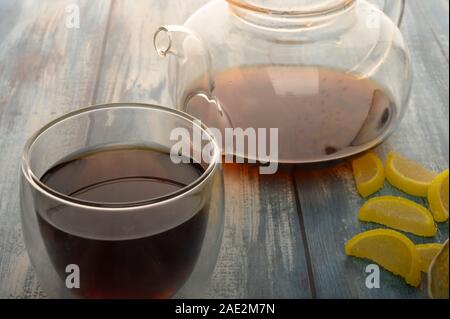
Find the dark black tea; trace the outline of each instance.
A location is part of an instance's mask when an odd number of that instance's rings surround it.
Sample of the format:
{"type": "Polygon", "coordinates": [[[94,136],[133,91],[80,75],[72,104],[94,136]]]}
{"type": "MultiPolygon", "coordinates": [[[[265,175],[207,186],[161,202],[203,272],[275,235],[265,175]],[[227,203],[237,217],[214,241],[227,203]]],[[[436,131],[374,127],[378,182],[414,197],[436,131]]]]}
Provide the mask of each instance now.
{"type": "MultiPolygon", "coordinates": [[[[68,264],[77,264],[80,270],[80,288],[74,291],[78,296],[88,298],[167,298],[173,296],[185,282],[193,270],[201,249],[206,227],[208,211],[206,207],[194,213],[192,218],[180,222],[174,221],[176,227],[145,237],[126,240],[102,240],[87,238],[50,224],[38,213],[39,224],[48,253],[57,272],[64,279],[67,275],[64,270],[68,264]]],[[[116,148],[99,150],[83,153],[67,158],[49,170],[42,176],[41,181],[55,191],[85,201],[94,202],[98,204],[121,204],[151,200],[178,191],[198,179],[204,171],[202,165],[185,163],[179,164],[173,163],[168,153],[160,150],[144,148],[116,148]]],[[[77,225],[87,227],[91,225],[77,225]]],[[[153,221],[158,225],[158,220],[153,221]]],[[[190,209],[186,207],[179,209],[190,209]]]]}

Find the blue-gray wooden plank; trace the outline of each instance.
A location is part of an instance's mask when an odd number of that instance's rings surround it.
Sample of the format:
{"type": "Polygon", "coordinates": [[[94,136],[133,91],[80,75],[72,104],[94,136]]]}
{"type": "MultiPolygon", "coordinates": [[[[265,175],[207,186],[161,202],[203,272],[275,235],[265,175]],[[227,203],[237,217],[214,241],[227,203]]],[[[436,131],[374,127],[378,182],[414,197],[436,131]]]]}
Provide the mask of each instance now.
{"type": "MultiPolygon", "coordinates": [[[[357,220],[357,211],[365,201],[356,193],[350,163],[345,161],[328,167],[300,169],[296,172],[296,181],[301,208],[301,214],[306,232],[315,282],[316,293],[319,298],[426,298],[425,288],[417,289],[407,286],[402,279],[383,270],[381,274],[381,289],[367,289],[365,285],[365,267],[369,262],[345,256],[344,249],[345,242],[357,233],[380,226],[362,223],[357,220]]],[[[427,8],[440,4],[440,0],[423,1],[419,0],[408,0],[402,30],[411,50],[415,74],[411,100],[406,116],[397,132],[386,142],[375,150],[383,159],[388,151],[395,150],[422,163],[432,169],[440,171],[448,167],[449,153],[449,79],[449,64],[441,43],[432,34],[433,28],[440,29],[438,25],[432,26],[424,17],[422,3],[427,1],[427,8]]],[[[437,241],[441,242],[448,238],[448,222],[439,226],[440,232],[433,240],[410,236],[416,243],[437,241]]],[[[385,188],[376,195],[394,194],[408,197],[387,184],[385,188]]],[[[448,9],[446,19],[436,19],[434,23],[448,23],[448,9]]],[[[412,198],[420,203],[425,204],[422,199],[412,198]]]]}
{"type": "MultiPolygon", "coordinates": [[[[64,18],[65,1],[49,9],[50,2],[27,1],[23,3],[3,1],[0,14],[8,14],[9,18],[0,20],[9,22],[0,24],[0,56],[4,62],[0,77],[1,91],[0,118],[2,122],[0,144],[8,152],[2,152],[0,174],[7,177],[0,182],[1,203],[0,216],[0,297],[30,298],[43,296],[25,253],[20,230],[17,188],[17,173],[20,153],[26,137],[47,121],[71,109],[91,104],[117,101],[164,102],[164,90],[158,85],[165,76],[166,64],[154,52],[150,37],[158,26],[167,23],[181,23],[206,0],[194,0],[180,4],[176,1],[125,1],[121,0],[88,6],[88,0],[81,5],[81,28],[74,30],[65,29],[64,18]],[[17,90],[9,90],[6,86],[16,79],[17,90]],[[34,25],[36,29],[26,32],[17,32],[34,25]],[[20,65],[24,65],[24,72],[16,73],[20,65]],[[39,4],[45,12],[35,10],[39,4]]],[[[227,214],[223,246],[209,297],[264,297],[309,298],[311,294],[301,233],[299,227],[294,187],[289,174],[283,172],[269,178],[258,176],[256,167],[229,165],[225,167],[227,214]]]]}
{"type": "Polygon", "coordinates": [[[109,2],[104,0],[92,2],[88,1],[79,3],[81,22],[80,29],[71,29],[66,27],[66,8],[74,1],[1,0],[0,5],[0,197],[0,298],[35,298],[44,296],[39,287],[25,250],[21,233],[18,183],[19,169],[22,151],[26,139],[40,127],[59,115],[91,103],[100,57],[102,40],[104,36],[109,9],[109,2]]]}
{"type": "MultiPolygon", "coordinates": [[[[71,33],[67,30],[61,29],[65,2],[56,7],[54,3],[37,1],[15,1],[5,0],[0,2],[0,59],[9,63],[0,64],[0,163],[0,255],[0,297],[42,297],[22,244],[18,214],[17,182],[16,175],[21,148],[26,136],[49,119],[74,107],[88,105],[91,101],[100,102],[136,99],[153,103],[157,89],[150,86],[163,76],[164,66],[155,60],[150,46],[140,46],[145,42],[151,42],[152,26],[161,23],[179,23],[205,0],[191,0],[140,13],[140,19],[133,20],[134,16],[125,14],[114,24],[111,20],[111,30],[119,32],[123,25],[141,32],[124,33],[130,45],[122,42],[115,46],[109,42],[108,50],[102,50],[108,16],[108,4],[97,2],[89,8],[82,2],[82,28],[71,33]],[[144,23],[161,15],[160,21],[144,23]],[[102,64],[99,57],[103,51],[106,57],[102,64]],[[143,81],[155,76],[154,82],[143,81]],[[29,32],[22,32],[31,25],[29,32]]],[[[386,272],[382,272],[382,290],[368,292],[364,285],[364,262],[346,258],[343,254],[343,246],[346,239],[355,233],[374,226],[360,224],[356,219],[356,211],[363,201],[355,194],[349,164],[345,163],[332,168],[303,170],[295,174],[302,207],[301,222],[308,233],[302,234],[296,227],[298,221],[293,190],[283,172],[274,179],[267,177],[256,177],[252,168],[229,166],[226,178],[228,188],[227,232],[211,297],[308,297],[315,293],[320,297],[424,297],[424,292],[406,287],[402,281],[386,272]],[[315,282],[309,283],[304,265],[305,252],[302,246],[304,236],[308,241],[308,245],[315,282]],[[255,285],[265,275],[267,283],[255,285]],[[280,265],[264,265],[265,261],[280,265]]],[[[403,30],[413,54],[416,77],[410,111],[400,130],[378,150],[381,155],[394,148],[439,170],[448,166],[448,30],[448,0],[408,0],[409,7],[403,30]]],[[[443,224],[438,239],[448,238],[448,224],[443,224]]],[[[397,192],[388,186],[382,193],[397,192]]],[[[139,16],[140,7],[134,7],[135,13],[139,16]]]]}
{"type": "MultiPolygon", "coordinates": [[[[225,165],[225,224],[223,244],[209,294],[213,298],[310,298],[311,294],[303,242],[298,219],[294,185],[289,174],[284,172],[269,177],[259,176],[257,167],[250,167],[243,165],[225,165]]],[[[110,25],[96,99],[97,103],[124,101],[134,101],[165,104],[168,100],[168,93],[164,86],[167,75],[167,61],[156,54],[151,41],[152,35],[160,25],[172,23],[180,24],[199,7],[207,2],[207,0],[176,1],[116,0],[113,6],[110,25]]]]}

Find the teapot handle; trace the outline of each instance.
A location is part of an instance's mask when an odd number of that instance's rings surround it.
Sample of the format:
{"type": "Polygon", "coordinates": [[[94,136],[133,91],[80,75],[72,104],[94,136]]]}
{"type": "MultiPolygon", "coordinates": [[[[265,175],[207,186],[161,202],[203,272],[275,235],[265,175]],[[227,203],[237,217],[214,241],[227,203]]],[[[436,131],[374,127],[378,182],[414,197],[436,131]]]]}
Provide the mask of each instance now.
{"type": "Polygon", "coordinates": [[[383,12],[384,11],[386,15],[388,15],[399,27],[401,24],[405,7],[405,0],[384,0],[383,12]]]}
{"type": "Polygon", "coordinates": [[[222,107],[219,100],[215,97],[213,93],[215,86],[212,74],[212,68],[211,57],[202,39],[192,31],[183,26],[173,25],[161,26],[156,32],[153,39],[155,49],[160,56],[165,57],[170,55],[175,59],[176,67],[175,73],[177,77],[172,84],[176,88],[174,93],[176,106],[185,112],[188,112],[191,101],[195,98],[201,98],[214,107],[222,119],[223,125],[227,127],[232,125],[230,119],[222,107]],[[182,69],[188,67],[199,72],[199,76],[198,81],[195,81],[195,87],[189,87],[194,83],[189,83],[182,78],[188,74],[182,69]]]}

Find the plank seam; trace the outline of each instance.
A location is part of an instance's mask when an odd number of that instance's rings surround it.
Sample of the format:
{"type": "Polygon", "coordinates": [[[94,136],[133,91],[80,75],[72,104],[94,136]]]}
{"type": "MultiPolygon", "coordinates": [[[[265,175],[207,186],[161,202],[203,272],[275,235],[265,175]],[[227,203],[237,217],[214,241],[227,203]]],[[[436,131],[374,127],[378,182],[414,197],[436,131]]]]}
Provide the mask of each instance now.
{"type": "Polygon", "coordinates": [[[307,269],[311,294],[313,299],[317,299],[317,294],[315,285],[314,272],[313,274],[312,260],[307,239],[306,231],[302,209],[301,207],[300,196],[297,183],[295,177],[295,173],[290,175],[294,190],[295,201],[297,209],[299,219],[299,223],[305,255],[307,269]]]}
{"type": "Polygon", "coordinates": [[[416,9],[411,11],[416,12],[422,16],[423,20],[427,21],[426,24],[430,30],[433,37],[436,42],[439,49],[439,50],[448,64],[449,60],[444,47],[435,31],[433,27],[430,23],[429,20],[424,13],[421,5],[417,3],[413,2],[416,9]],[[420,8],[417,7],[420,6],[420,8]]]}

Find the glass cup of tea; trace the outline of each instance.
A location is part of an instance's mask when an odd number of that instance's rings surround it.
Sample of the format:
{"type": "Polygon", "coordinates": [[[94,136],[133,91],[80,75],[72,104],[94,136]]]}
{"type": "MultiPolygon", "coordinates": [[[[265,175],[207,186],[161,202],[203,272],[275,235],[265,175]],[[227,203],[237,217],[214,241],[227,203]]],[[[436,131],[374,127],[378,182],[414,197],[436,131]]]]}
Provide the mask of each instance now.
{"type": "Polygon", "coordinates": [[[70,113],[48,124],[31,137],[24,149],[21,170],[21,212],[23,233],[28,253],[43,289],[50,298],[195,298],[204,296],[217,260],[222,237],[224,218],[224,191],[220,149],[206,127],[187,114],[160,106],[130,103],[94,106],[70,113]],[[200,133],[201,139],[191,138],[200,133]]]}

